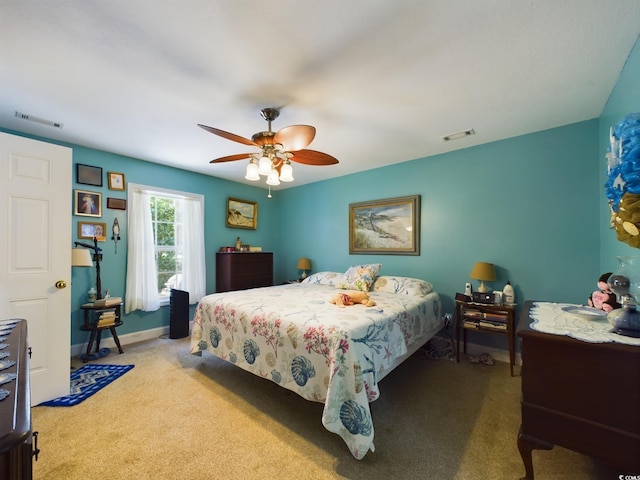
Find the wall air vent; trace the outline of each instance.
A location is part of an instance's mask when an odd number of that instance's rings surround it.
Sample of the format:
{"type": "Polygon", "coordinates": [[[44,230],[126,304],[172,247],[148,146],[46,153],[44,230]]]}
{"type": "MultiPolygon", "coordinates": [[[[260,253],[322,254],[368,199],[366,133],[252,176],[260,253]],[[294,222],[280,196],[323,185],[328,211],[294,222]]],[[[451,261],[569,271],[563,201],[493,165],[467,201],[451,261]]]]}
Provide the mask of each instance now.
{"type": "Polygon", "coordinates": [[[15,111],[15,117],[24,120],[29,121],[43,125],[61,129],[63,128],[63,123],[50,121],[42,118],[27,114],[15,111]]]}
{"type": "Polygon", "coordinates": [[[456,140],[468,136],[476,134],[474,129],[468,129],[470,130],[466,130],[459,132],[455,133],[442,137],[443,141],[447,142],[449,141],[456,140]]]}

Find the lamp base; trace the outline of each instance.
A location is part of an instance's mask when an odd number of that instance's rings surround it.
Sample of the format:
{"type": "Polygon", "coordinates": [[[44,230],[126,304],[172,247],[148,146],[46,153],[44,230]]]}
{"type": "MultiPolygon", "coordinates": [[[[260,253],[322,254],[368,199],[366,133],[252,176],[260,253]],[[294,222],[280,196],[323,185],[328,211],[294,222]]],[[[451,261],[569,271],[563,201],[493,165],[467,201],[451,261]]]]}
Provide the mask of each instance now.
{"type": "Polygon", "coordinates": [[[478,288],[478,292],[482,293],[486,293],[490,290],[489,289],[482,280],[478,288]]]}

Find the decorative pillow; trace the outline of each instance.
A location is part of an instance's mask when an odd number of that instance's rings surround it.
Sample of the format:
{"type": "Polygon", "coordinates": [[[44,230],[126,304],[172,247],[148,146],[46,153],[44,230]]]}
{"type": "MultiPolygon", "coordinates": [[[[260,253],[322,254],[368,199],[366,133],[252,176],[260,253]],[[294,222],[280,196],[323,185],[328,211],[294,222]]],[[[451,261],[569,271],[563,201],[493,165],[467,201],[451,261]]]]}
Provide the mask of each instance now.
{"type": "Polygon", "coordinates": [[[364,264],[350,267],[345,273],[341,282],[336,283],[336,287],[342,289],[347,289],[358,290],[368,292],[372,286],[378,273],[382,266],[381,264],[364,264]]]}
{"type": "Polygon", "coordinates": [[[340,281],[341,281],[344,275],[342,273],[326,271],[327,272],[318,272],[311,275],[305,278],[301,283],[335,286],[340,281]]]}
{"type": "Polygon", "coordinates": [[[433,290],[433,285],[429,282],[419,279],[407,277],[385,276],[379,276],[373,284],[372,290],[376,292],[381,292],[392,293],[411,296],[425,296],[433,290]]]}

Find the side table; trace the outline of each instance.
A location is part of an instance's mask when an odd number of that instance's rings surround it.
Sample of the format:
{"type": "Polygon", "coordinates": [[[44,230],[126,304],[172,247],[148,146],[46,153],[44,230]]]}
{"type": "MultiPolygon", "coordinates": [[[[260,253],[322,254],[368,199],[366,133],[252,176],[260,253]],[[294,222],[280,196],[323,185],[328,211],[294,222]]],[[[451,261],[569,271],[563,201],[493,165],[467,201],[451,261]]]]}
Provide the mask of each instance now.
{"type": "Polygon", "coordinates": [[[514,327],[515,305],[506,305],[486,304],[467,302],[456,300],[456,325],[455,329],[456,335],[456,359],[459,363],[460,345],[460,329],[463,333],[463,342],[464,353],[466,353],[467,335],[467,330],[473,330],[484,333],[496,333],[508,336],[508,341],[510,364],[510,370],[511,376],[514,376],[515,355],[515,332],[514,327]]]}
{"type": "Polygon", "coordinates": [[[87,363],[95,341],[95,352],[99,352],[102,331],[108,329],[111,333],[120,354],[124,353],[119,341],[116,328],[122,325],[121,314],[121,309],[122,303],[109,306],[96,306],[91,303],[81,305],[81,308],[84,312],[84,323],[80,326],[80,330],[91,332],[85,357],[82,363],[87,363]],[[104,324],[100,324],[100,318],[106,312],[115,312],[114,320],[104,324]]]}

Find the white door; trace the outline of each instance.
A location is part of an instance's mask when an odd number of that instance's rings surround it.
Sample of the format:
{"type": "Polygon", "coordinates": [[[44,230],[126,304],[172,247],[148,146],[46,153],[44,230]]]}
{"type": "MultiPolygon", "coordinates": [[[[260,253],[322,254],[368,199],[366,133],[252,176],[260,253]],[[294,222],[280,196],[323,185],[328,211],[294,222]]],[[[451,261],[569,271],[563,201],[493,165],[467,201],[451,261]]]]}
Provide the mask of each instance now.
{"type": "Polygon", "coordinates": [[[44,401],[68,394],[70,386],[70,355],[71,209],[72,149],[0,132],[0,319],[23,318],[27,320],[28,342],[32,353],[30,361],[31,405],[37,405],[44,401]]]}

